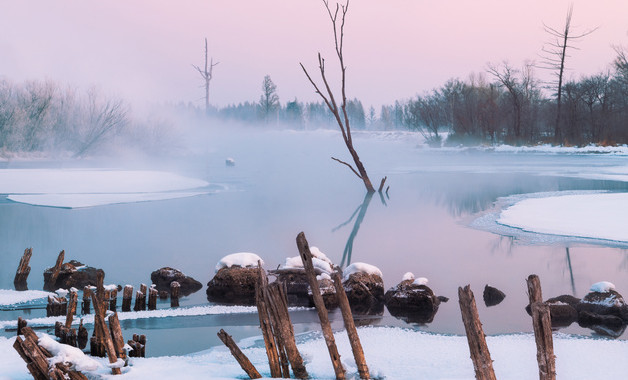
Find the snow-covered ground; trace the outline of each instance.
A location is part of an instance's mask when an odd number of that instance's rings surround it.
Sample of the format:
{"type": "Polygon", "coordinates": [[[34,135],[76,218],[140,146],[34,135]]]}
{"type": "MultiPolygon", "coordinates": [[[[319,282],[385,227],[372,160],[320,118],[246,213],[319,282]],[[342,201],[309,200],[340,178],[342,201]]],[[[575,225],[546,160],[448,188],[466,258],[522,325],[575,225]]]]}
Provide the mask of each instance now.
{"type": "Polygon", "coordinates": [[[525,199],[502,211],[498,223],[536,233],[572,236],[628,242],[628,229],[625,224],[628,213],[628,193],[599,193],[597,194],[576,194],[525,199]]]}
{"type": "Polygon", "coordinates": [[[8,194],[7,198],[13,201],[43,206],[71,208],[89,207],[110,204],[161,200],[193,196],[208,193],[204,188],[209,185],[206,181],[190,178],[167,172],[140,170],[60,169],[0,169],[0,194],[8,194]],[[192,189],[203,189],[196,191],[188,191],[192,189]]]}
{"type": "Polygon", "coordinates": [[[36,290],[18,291],[10,289],[0,289],[0,307],[17,306],[38,300],[45,302],[44,299],[53,294],[48,292],[36,290]]]}
{"type": "MultiPolygon", "coordinates": [[[[358,330],[371,375],[378,378],[395,379],[475,379],[466,338],[462,336],[447,336],[397,328],[375,327],[365,327],[358,330]]],[[[226,347],[215,347],[208,350],[190,355],[147,358],[131,358],[131,366],[123,369],[123,376],[111,376],[105,359],[96,359],[100,367],[91,373],[112,379],[198,379],[202,378],[223,379],[240,379],[246,376],[226,347]]],[[[561,334],[554,334],[554,345],[557,363],[557,374],[559,378],[574,380],[585,379],[623,379],[628,373],[628,342],[575,337],[561,334]]],[[[530,334],[511,334],[486,337],[497,378],[507,380],[538,378],[534,336],[530,334]]],[[[334,375],[325,342],[319,334],[312,333],[297,337],[298,348],[304,358],[310,377],[314,379],[334,379],[334,375]]],[[[15,338],[0,337],[0,379],[30,379],[25,364],[12,347],[15,338]]],[[[238,343],[243,351],[264,377],[269,378],[270,374],[263,343],[258,339],[247,339],[238,343]]],[[[340,330],[335,336],[342,362],[350,378],[357,378],[357,371],[346,333],[340,330]]]]}

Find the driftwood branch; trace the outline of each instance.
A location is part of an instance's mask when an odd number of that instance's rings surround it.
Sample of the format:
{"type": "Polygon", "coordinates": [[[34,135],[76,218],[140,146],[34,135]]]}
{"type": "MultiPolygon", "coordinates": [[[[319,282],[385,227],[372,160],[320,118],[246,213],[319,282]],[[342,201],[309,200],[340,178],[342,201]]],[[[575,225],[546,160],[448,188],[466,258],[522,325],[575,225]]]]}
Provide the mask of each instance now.
{"type": "Polygon", "coordinates": [[[334,157],[331,157],[331,159],[336,161],[340,163],[345,165],[350,168],[352,172],[358,176],[358,178],[362,179],[362,176],[348,163],[334,157]]]}
{"type": "Polygon", "coordinates": [[[261,375],[250,361],[233,340],[231,336],[226,333],[222,328],[217,335],[221,340],[229,349],[236,360],[237,360],[241,367],[247,374],[251,379],[255,379],[263,377],[261,375]]]}

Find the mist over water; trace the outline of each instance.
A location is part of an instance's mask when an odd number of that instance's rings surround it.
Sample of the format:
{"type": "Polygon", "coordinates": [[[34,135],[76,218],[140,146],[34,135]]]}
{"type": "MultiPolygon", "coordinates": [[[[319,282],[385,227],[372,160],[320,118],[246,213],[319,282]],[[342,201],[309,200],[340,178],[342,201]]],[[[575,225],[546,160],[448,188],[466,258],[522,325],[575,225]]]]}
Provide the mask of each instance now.
{"type": "MultiPolygon", "coordinates": [[[[356,147],[373,181],[388,175],[389,194],[365,201],[363,183],[345,167],[330,159],[331,155],[343,159],[346,153],[338,131],[260,130],[223,125],[204,126],[182,141],[183,149],[172,155],[140,156],[135,160],[9,163],[8,167],[69,167],[77,165],[168,171],[203,180],[224,190],[200,196],[162,201],[119,204],[79,209],[40,207],[0,200],[0,288],[10,289],[20,255],[26,247],[33,247],[29,289],[42,289],[44,268],[52,266],[59,251],[65,249],[67,260],[74,259],[106,271],[105,283],[130,284],[150,283],[150,272],[164,266],[172,266],[206,284],[213,276],[216,262],[227,254],[244,251],[255,252],[265,260],[267,269],[274,269],[288,257],[297,255],[296,235],[304,230],[310,244],[318,247],[337,264],[352,262],[370,263],[382,269],[386,289],[398,284],[406,271],[427,279],[435,293],[451,299],[442,304],[432,324],[420,326],[409,325],[386,314],[375,324],[405,326],[439,333],[463,333],[457,302],[457,287],[472,284],[486,334],[531,331],[531,323],[523,308],[527,302],[524,279],[533,272],[540,276],[545,298],[567,293],[582,297],[592,283],[604,280],[613,282],[620,293],[628,290],[628,262],[625,250],[600,244],[585,244],[567,239],[531,245],[510,236],[502,236],[470,227],[469,222],[490,208],[499,197],[545,191],[582,190],[628,191],[627,183],[569,177],[587,167],[600,171],[624,164],[621,157],[594,155],[519,154],[458,150],[433,150],[421,148],[418,134],[395,132],[365,132],[354,135],[356,147]],[[503,290],[507,296],[501,305],[486,309],[480,299],[485,283],[503,290]],[[235,166],[226,166],[226,158],[235,160],[235,166]]],[[[235,338],[259,335],[255,314],[235,317],[213,316],[190,317],[183,323],[174,319],[123,322],[123,329],[145,332],[152,343],[149,355],[173,354],[197,351],[218,343],[214,330],[228,326],[235,338]],[[208,339],[190,346],[184,338],[199,333],[208,339]]],[[[301,311],[295,318],[300,333],[317,327],[314,312],[301,311]]],[[[206,304],[205,288],[183,300],[182,305],[206,304]]],[[[591,333],[574,325],[562,331],[586,334],[591,333]]],[[[14,312],[3,312],[3,319],[18,317],[14,312]]],[[[32,310],[32,315],[41,315],[41,310],[32,310]]]]}

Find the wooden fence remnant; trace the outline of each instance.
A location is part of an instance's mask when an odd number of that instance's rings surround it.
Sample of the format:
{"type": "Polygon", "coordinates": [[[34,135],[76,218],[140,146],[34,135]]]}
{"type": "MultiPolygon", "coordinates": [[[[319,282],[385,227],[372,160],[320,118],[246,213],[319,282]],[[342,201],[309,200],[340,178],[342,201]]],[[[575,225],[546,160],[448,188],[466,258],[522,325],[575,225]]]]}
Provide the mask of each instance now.
{"type": "Polygon", "coordinates": [[[50,276],[48,277],[48,281],[44,281],[44,290],[50,291],[54,291],[56,282],[63,264],[65,253],[63,249],[59,254],[56,261],[55,266],[51,268],[50,276]]]}
{"type": "Polygon", "coordinates": [[[13,346],[20,356],[27,363],[27,368],[35,380],[61,379],[80,380],[88,380],[81,372],[71,370],[68,365],[61,363],[57,363],[51,368],[47,359],[53,357],[50,353],[38,344],[38,338],[34,332],[30,327],[24,327],[22,331],[24,338],[18,336],[15,341],[13,346]]]}
{"type": "Polygon", "coordinates": [[[17,328],[17,336],[22,335],[22,329],[27,326],[27,321],[20,317],[18,317],[17,328]]]}
{"type": "Polygon", "coordinates": [[[118,358],[123,358],[126,363],[127,356],[124,350],[124,340],[117,312],[113,312],[115,313],[108,318],[109,323],[109,327],[111,336],[116,352],[118,358]]]}
{"type": "Polygon", "coordinates": [[[153,287],[152,287],[148,289],[148,310],[156,310],[158,291],[153,287]]]}
{"type": "Polygon", "coordinates": [[[21,291],[28,290],[27,281],[28,276],[30,272],[31,268],[29,264],[32,254],[32,248],[27,248],[24,252],[19,263],[14,280],[14,284],[15,290],[21,291]]]}
{"type": "Polygon", "coordinates": [[[282,370],[276,343],[274,337],[269,313],[267,303],[264,297],[264,288],[268,285],[267,274],[261,266],[261,262],[258,260],[258,277],[256,283],[255,296],[259,319],[268,359],[271,375],[274,378],[278,378],[282,376],[282,370]]]}
{"type": "Polygon", "coordinates": [[[551,319],[549,305],[543,302],[540,280],[537,275],[531,274],[526,281],[528,291],[529,299],[532,315],[533,325],[537,350],[537,360],[539,368],[539,380],[556,380],[556,374],[555,356],[553,346],[553,339],[551,327],[551,319]]]}
{"type": "Polygon", "coordinates": [[[46,308],[47,313],[47,317],[56,316],[62,316],[67,314],[67,299],[64,297],[60,297],[52,295],[48,295],[48,302],[46,308]]]}
{"type": "MultiPolygon", "coordinates": [[[[104,318],[104,314],[105,310],[103,308],[102,300],[98,299],[96,295],[92,293],[92,299],[94,307],[94,312],[95,324],[99,331],[99,335],[103,340],[107,356],[110,363],[113,364],[117,363],[117,359],[116,348],[114,347],[110,332],[108,330],[104,318]]],[[[121,369],[113,366],[112,371],[113,375],[121,374],[121,369]]]]}
{"type": "Polygon", "coordinates": [[[74,314],[76,313],[78,298],[78,292],[74,288],[70,291],[69,295],[69,299],[67,309],[65,325],[66,328],[70,328],[72,323],[74,314]]]}
{"type": "Polygon", "coordinates": [[[494,380],[496,379],[490,354],[482,327],[473,293],[470,288],[470,284],[466,286],[458,288],[459,304],[466,333],[469,349],[475,372],[475,376],[477,380],[494,380]]]}
{"type": "Polygon", "coordinates": [[[254,366],[233,340],[231,336],[226,333],[222,328],[217,335],[221,340],[229,349],[236,360],[237,360],[241,367],[247,374],[251,379],[256,379],[262,377],[254,366]]]}
{"type": "MultiPolygon", "coordinates": [[[[361,379],[370,379],[370,375],[364,354],[354,321],[348,299],[342,283],[341,277],[339,272],[340,268],[338,266],[332,275],[332,277],[336,293],[336,295],[343,319],[356,364],[358,369],[358,373],[361,379]]],[[[385,177],[382,182],[385,180],[385,177]]]]}
{"type": "Polygon", "coordinates": [[[85,315],[90,314],[90,309],[91,297],[92,287],[88,285],[83,288],[83,294],[82,311],[82,315],[85,315]]]}
{"type": "Polygon", "coordinates": [[[172,281],[170,284],[170,301],[171,307],[179,307],[179,305],[180,283],[176,281],[172,281]]]}
{"type": "Polygon", "coordinates": [[[334,336],[329,320],[327,311],[318,284],[312,261],[312,255],[309,248],[309,245],[303,232],[300,232],[296,239],[298,250],[304,266],[306,274],[312,293],[313,298],[318,314],[323,334],[337,379],[345,379],[345,371],[341,363],[334,336]]]}
{"type": "Polygon", "coordinates": [[[123,290],[123,294],[122,309],[123,312],[128,312],[131,310],[131,306],[133,291],[133,286],[129,285],[126,285],[123,290]]]}
{"type": "Polygon", "coordinates": [[[80,322],[78,329],[77,338],[77,345],[81,350],[85,348],[87,344],[88,340],[88,333],[87,329],[83,326],[83,319],[81,319],[80,322]]]}
{"type": "Polygon", "coordinates": [[[290,316],[288,311],[285,284],[276,282],[268,285],[264,290],[265,292],[264,296],[268,304],[269,309],[273,322],[273,329],[276,337],[279,342],[280,354],[283,349],[291,366],[295,377],[300,379],[304,379],[309,377],[303,360],[297,348],[290,316]]]}
{"type": "Polygon", "coordinates": [[[117,309],[117,302],[118,290],[117,288],[113,288],[110,292],[109,304],[108,309],[115,312],[117,309]]]}

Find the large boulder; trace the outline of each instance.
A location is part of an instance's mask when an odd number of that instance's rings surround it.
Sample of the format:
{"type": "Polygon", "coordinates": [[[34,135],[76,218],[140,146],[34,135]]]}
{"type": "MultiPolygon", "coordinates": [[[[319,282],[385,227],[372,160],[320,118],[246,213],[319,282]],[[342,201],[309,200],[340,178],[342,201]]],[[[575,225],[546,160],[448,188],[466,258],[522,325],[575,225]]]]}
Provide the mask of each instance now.
{"type": "Polygon", "coordinates": [[[578,305],[576,306],[579,313],[586,311],[594,314],[605,315],[613,315],[625,319],[626,311],[628,308],[621,294],[620,294],[615,290],[615,286],[609,282],[599,282],[592,285],[588,294],[584,296],[578,305]]]}
{"type": "Polygon", "coordinates": [[[160,292],[170,292],[170,285],[173,281],[177,281],[180,285],[179,291],[181,296],[187,296],[201,289],[202,285],[200,282],[176,269],[169,267],[163,267],[151,273],[151,282],[156,285],[156,289],[160,292]]]}
{"type": "Polygon", "coordinates": [[[369,264],[361,263],[354,263],[347,267],[343,272],[343,287],[347,295],[352,311],[357,314],[378,315],[383,313],[384,305],[384,285],[381,271],[376,267],[369,264]]]}
{"type": "Polygon", "coordinates": [[[411,323],[418,323],[423,324],[432,322],[434,317],[438,310],[441,301],[427,285],[427,278],[422,278],[414,279],[414,275],[407,273],[399,284],[387,291],[384,296],[384,302],[391,315],[411,323]]]}
{"type": "Polygon", "coordinates": [[[218,303],[230,304],[255,305],[255,290],[258,273],[258,263],[263,265],[263,260],[257,255],[253,253],[242,252],[228,255],[222,258],[217,264],[215,270],[215,276],[208,282],[206,292],[208,301],[218,303]]]}
{"type": "Polygon", "coordinates": [[[54,268],[47,268],[44,272],[44,290],[53,291],[60,288],[69,289],[73,287],[79,289],[91,285],[93,286],[97,285],[97,279],[99,272],[104,276],[104,270],[87,266],[75,260],[72,260],[63,264],[54,283],[49,282],[54,268]]]}

